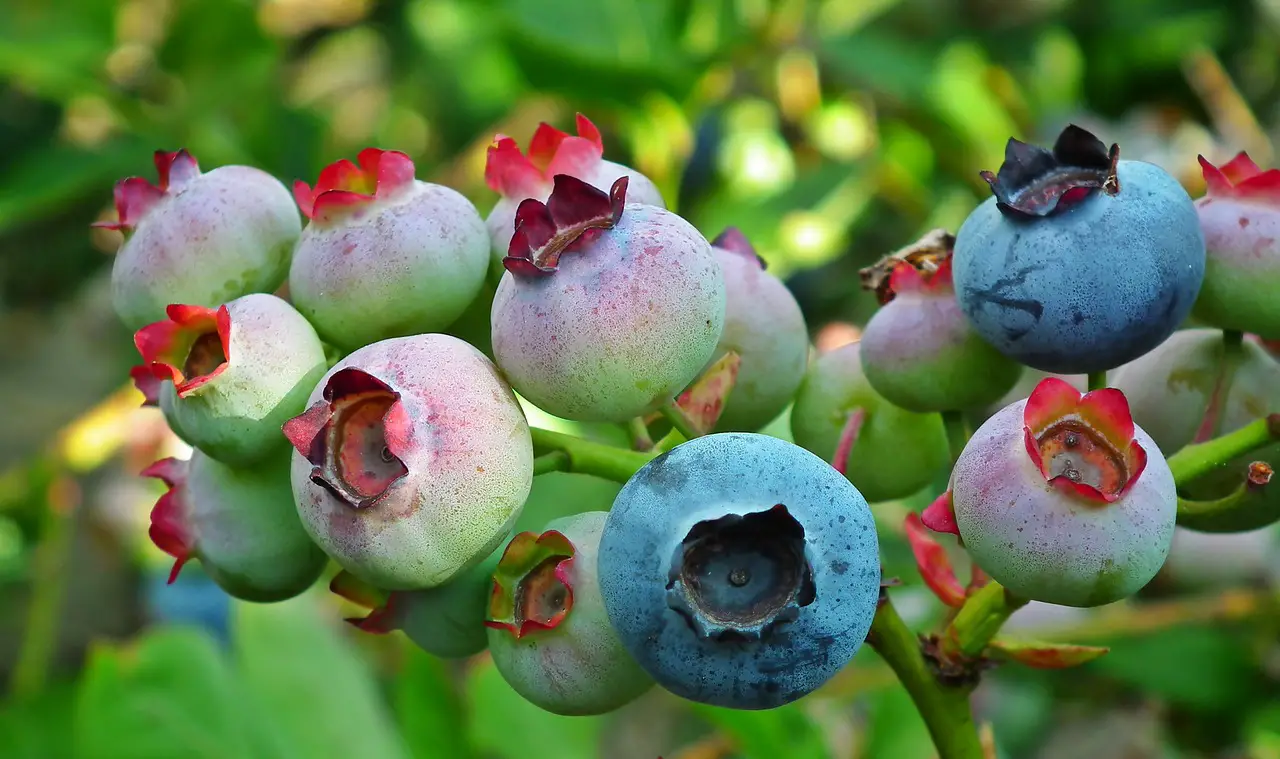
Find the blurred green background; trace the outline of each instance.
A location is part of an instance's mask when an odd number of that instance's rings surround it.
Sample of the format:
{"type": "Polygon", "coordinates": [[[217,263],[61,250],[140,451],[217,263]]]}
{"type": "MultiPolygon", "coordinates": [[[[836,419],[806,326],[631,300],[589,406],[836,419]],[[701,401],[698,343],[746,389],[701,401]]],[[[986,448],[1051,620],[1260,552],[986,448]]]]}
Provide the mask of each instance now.
{"type": "MultiPolygon", "coordinates": [[[[608,718],[557,718],[522,702],[485,659],[444,663],[418,652],[399,635],[364,635],[340,623],[348,609],[324,589],[273,607],[228,602],[191,565],[173,587],[162,583],[168,565],[146,539],[146,519],[158,487],[136,473],[175,445],[124,380],[136,355],[109,307],[108,273],[119,235],[87,226],[111,215],[111,183],[131,173],[154,178],[151,151],[188,147],[205,167],[252,163],[290,182],[369,145],[408,152],[421,178],[454,186],[486,212],[496,197],[482,184],[484,149],[499,131],[525,144],[539,120],[568,129],[579,110],[603,129],[607,156],[653,177],[671,205],[709,236],[739,225],[799,297],[819,348],[850,341],[875,304],[858,286],[857,269],[937,225],[954,229],[986,191],[977,171],[997,168],[1008,136],[1049,142],[1069,120],[1176,174],[1195,197],[1202,191],[1196,154],[1221,162],[1242,148],[1269,167],[1280,86],[1280,4],[1271,0],[414,0],[0,0],[0,394],[8,403],[0,428],[0,752],[2,759],[655,759],[926,759],[934,753],[909,700],[869,649],[820,693],[783,709],[754,714],[691,706],[656,690],[608,718]]],[[[1034,604],[1013,618],[1018,634],[1114,647],[1098,662],[1061,674],[1002,668],[989,675],[974,700],[1005,758],[1280,757],[1280,604],[1275,531],[1216,538],[1181,533],[1171,563],[1139,599],[1088,613],[1034,604]]],[[[894,595],[907,618],[923,628],[942,611],[920,586],[899,530],[908,503],[877,505],[888,571],[906,582],[894,595]]],[[[569,474],[540,477],[523,521],[530,529],[563,512],[607,507],[617,487],[569,474]]]]}

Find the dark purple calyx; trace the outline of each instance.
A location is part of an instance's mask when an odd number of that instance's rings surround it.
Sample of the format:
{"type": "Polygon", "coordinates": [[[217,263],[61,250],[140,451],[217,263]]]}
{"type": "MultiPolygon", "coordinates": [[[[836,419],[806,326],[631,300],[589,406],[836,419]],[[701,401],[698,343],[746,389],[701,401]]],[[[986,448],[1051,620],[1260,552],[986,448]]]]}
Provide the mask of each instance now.
{"type": "Polygon", "coordinates": [[[759,256],[754,247],[743,233],[736,227],[728,227],[711,242],[712,246],[740,255],[757,264],[762,270],[767,269],[767,264],[763,258],[759,256]]]}
{"type": "Polygon", "coordinates": [[[981,175],[990,185],[1000,210],[1007,216],[1022,217],[1043,217],[1081,200],[1096,189],[1113,196],[1120,191],[1117,169],[1120,147],[1115,143],[1108,149],[1103,142],[1091,133],[1075,125],[1068,125],[1060,134],[1052,151],[1010,138],[1006,146],[1005,159],[998,172],[982,171],[981,175]]]}
{"type": "Polygon", "coordinates": [[[393,484],[409,472],[402,458],[410,443],[411,423],[397,393],[385,383],[360,369],[346,368],[335,373],[327,382],[320,400],[301,415],[286,422],[282,430],[296,450],[312,464],[311,481],[321,486],[352,508],[359,509],[374,506],[386,496],[393,484]]]}
{"type": "Polygon", "coordinates": [[[804,528],[781,503],[767,510],[743,515],[732,514],[695,524],[672,556],[667,587],[668,605],[682,616],[700,637],[717,640],[761,640],[780,624],[796,620],[800,609],[814,602],[816,594],[812,568],[806,556],[804,528]]]}
{"type": "Polygon", "coordinates": [[[493,584],[485,626],[494,629],[505,630],[518,639],[536,631],[554,629],[566,619],[573,607],[572,572],[576,548],[566,536],[554,529],[540,534],[525,532],[515,535],[508,545],[493,575],[493,584]]]}
{"type": "Polygon", "coordinates": [[[502,265],[516,276],[548,276],[556,271],[561,254],[580,250],[606,230],[615,226],[623,215],[628,178],[624,176],[614,182],[608,194],[581,180],[566,174],[556,174],[553,189],[546,203],[530,198],[523,200],[516,210],[513,235],[502,265]]]}

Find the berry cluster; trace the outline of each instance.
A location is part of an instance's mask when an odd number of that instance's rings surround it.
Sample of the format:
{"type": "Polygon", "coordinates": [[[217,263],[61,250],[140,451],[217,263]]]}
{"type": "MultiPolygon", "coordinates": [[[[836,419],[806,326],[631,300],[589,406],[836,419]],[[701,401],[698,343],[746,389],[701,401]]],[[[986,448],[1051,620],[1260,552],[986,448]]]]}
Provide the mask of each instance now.
{"type": "Polygon", "coordinates": [[[195,558],[230,595],[259,603],[293,597],[316,582],[330,559],[341,567],[330,589],[372,610],[353,624],[369,632],[400,630],[433,655],[464,658],[486,649],[509,684],[531,702],[561,715],[603,714],[658,685],[688,700],[743,709],[771,708],[797,700],[832,678],[870,636],[885,599],[873,503],[915,495],[950,471],[948,490],[907,526],[928,584],[953,607],[970,597],[938,559],[936,533],[956,534],[988,583],[1020,599],[1089,607],[1133,595],[1163,566],[1181,513],[1198,529],[1250,529],[1280,513],[1249,455],[1179,480],[1166,454],[1240,429],[1280,406],[1280,363],[1243,332],[1280,339],[1280,171],[1262,172],[1243,155],[1220,168],[1203,161],[1209,194],[1196,204],[1171,176],[1070,125],[1050,150],[1010,140],[999,173],[983,172],[993,191],[954,234],[938,229],[862,272],[881,304],[859,341],[812,359],[806,323],[797,302],[735,228],[711,240],[666,206],[653,181],[606,159],[599,130],[581,115],[573,137],[543,123],[525,151],[501,134],[489,149],[485,180],[501,197],[486,220],[458,191],[419,180],[406,154],[369,148],[292,190],[258,169],[230,165],[203,172],[187,151],[155,154],[160,184],[125,178],[114,189],[123,242],[113,267],[114,304],[143,357],[132,378],[194,452],[188,462],[165,458],[145,471],[170,486],[151,514],[151,539],[181,565],[195,558]],[[625,483],[611,509],[561,518],[532,533],[514,531],[535,476],[555,469],[597,474],[625,483]],[[520,400],[567,420],[625,425],[636,439],[633,452],[530,427],[520,400]],[[1048,375],[1027,396],[1007,401],[1025,370],[1090,375],[1090,392],[1048,375]],[[489,313],[491,330],[480,340],[458,337],[465,312],[489,313]],[[1245,472],[1256,507],[1216,509],[1245,472]],[[757,432],[789,407],[793,443],[757,432]],[[1003,403],[971,436],[962,430],[980,409],[1003,403]],[[1176,332],[1193,312],[1205,326],[1176,332]]]}

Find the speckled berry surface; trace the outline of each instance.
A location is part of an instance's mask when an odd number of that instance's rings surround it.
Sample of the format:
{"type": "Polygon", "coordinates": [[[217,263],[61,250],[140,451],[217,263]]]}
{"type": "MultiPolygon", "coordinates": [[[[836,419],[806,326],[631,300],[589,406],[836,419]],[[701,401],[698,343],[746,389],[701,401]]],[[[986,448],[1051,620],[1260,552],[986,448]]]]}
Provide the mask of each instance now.
{"type": "Polygon", "coordinates": [[[1004,354],[1021,363],[1048,372],[1074,374],[1115,368],[1154,348],[1186,319],[1197,297],[1205,272],[1204,236],[1191,198],[1175,179],[1156,165],[1137,161],[1118,162],[1119,193],[1112,195],[1096,192],[1047,216],[1022,219],[1000,212],[996,197],[986,199],[965,221],[957,233],[954,261],[954,281],[959,303],[976,331],[1004,354]]]}
{"type": "Polygon", "coordinates": [[[819,687],[848,662],[863,643],[874,615],[880,584],[879,551],[871,512],[860,492],[819,457],[782,440],[752,433],[716,433],[685,443],[645,465],[621,490],[608,517],[600,547],[600,585],[610,620],[630,652],[663,687],[686,699],[727,707],[761,709],[790,703],[819,687]],[[716,557],[727,557],[742,567],[721,565],[716,557]],[[701,597],[699,602],[678,600],[682,585],[687,598],[701,597]],[[717,544],[694,544],[711,538],[717,544]]]}
{"type": "Polygon", "coordinates": [[[287,302],[273,295],[254,293],[231,301],[225,305],[229,327],[225,340],[215,331],[216,314],[206,309],[181,309],[205,313],[199,324],[179,323],[172,318],[143,329],[135,338],[146,362],[156,371],[155,378],[171,377],[159,383],[157,400],[172,428],[180,431],[185,440],[213,458],[230,465],[256,465],[264,456],[288,446],[279,429],[286,420],[302,411],[308,394],[326,369],[323,346],[309,323],[287,302]],[[191,338],[203,338],[203,342],[192,346],[191,338]]]}
{"type": "Polygon", "coordinates": [[[543,531],[557,531],[573,545],[573,554],[560,575],[572,595],[569,608],[563,619],[551,629],[531,629],[518,638],[507,628],[488,629],[489,648],[494,664],[505,680],[527,700],[554,714],[579,716],[601,714],[616,710],[652,688],[654,681],[625,649],[610,624],[603,602],[596,571],[598,546],[608,513],[595,510],[551,521],[543,531]]]}
{"type": "Polygon", "coordinates": [[[229,164],[200,174],[193,158],[167,154],[175,165],[164,168],[167,188],[158,194],[139,215],[126,213],[131,228],[114,259],[112,270],[112,299],[117,314],[127,327],[135,330],[165,317],[166,306],[176,303],[213,307],[249,293],[273,291],[286,279],[292,249],[301,229],[301,221],[288,190],[278,179],[257,168],[229,164]],[[177,165],[189,160],[189,170],[177,165]]]}
{"type": "Polygon", "coordinates": [[[827,461],[833,457],[850,413],[862,408],[865,416],[847,462],[847,475],[865,497],[873,503],[907,496],[919,491],[939,476],[949,459],[946,436],[940,414],[923,414],[907,411],[890,403],[871,386],[863,369],[860,343],[852,343],[819,356],[811,365],[795,399],[790,418],[791,431],[795,442],[827,461]]]}
{"type": "Polygon", "coordinates": [[[757,431],[775,419],[791,401],[807,370],[810,344],[804,316],[793,295],[781,281],[767,271],[752,250],[733,250],[720,246],[712,246],[724,277],[726,292],[726,308],[724,328],[716,350],[717,356],[729,351],[737,353],[741,360],[735,383],[715,427],[717,431],[757,431]]]}
{"type": "Polygon", "coordinates": [[[682,391],[712,358],[725,323],[725,287],[720,268],[708,242],[691,224],[675,214],[653,206],[627,204],[617,225],[573,251],[562,254],[556,271],[548,276],[525,277],[508,271],[499,285],[492,311],[493,348],[497,362],[518,393],[550,414],[579,421],[622,422],[656,409],[682,391]]]}
{"type": "Polygon", "coordinates": [[[955,466],[951,479],[952,502],[958,527],[968,554],[995,580],[1022,598],[1069,606],[1096,606],[1120,600],[1147,585],[1163,564],[1171,547],[1177,506],[1173,476],[1154,441],[1138,426],[1132,437],[1146,453],[1146,466],[1127,492],[1111,504],[1085,499],[1050,484],[1028,453],[1024,421],[1025,399],[998,411],[974,433],[955,466]]]}
{"type": "Polygon", "coordinates": [[[487,237],[482,218],[469,200],[451,188],[416,180],[411,186],[371,205],[363,211],[326,222],[311,221],[299,239],[289,276],[291,298],[324,339],[349,351],[382,339],[443,330],[453,324],[480,293],[489,264],[487,237]]]}
{"type": "Polygon", "coordinates": [[[512,391],[489,360],[473,347],[448,335],[430,334],[384,340],[353,352],[330,369],[311,394],[306,412],[287,423],[284,433],[294,445],[292,480],[299,513],[311,536],[342,566],[360,579],[387,590],[408,590],[439,586],[482,560],[504,539],[529,493],[532,477],[532,445],[526,420],[512,391]]]}

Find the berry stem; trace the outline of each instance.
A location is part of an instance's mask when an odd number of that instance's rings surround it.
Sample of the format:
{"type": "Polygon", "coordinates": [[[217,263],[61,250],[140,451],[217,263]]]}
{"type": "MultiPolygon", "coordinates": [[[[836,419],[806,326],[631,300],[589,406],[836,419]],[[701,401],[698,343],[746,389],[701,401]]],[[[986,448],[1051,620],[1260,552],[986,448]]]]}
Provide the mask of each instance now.
{"type": "Polygon", "coordinates": [[[1107,371],[1104,370],[1096,372],[1090,372],[1088,375],[1087,385],[1088,391],[1100,390],[1107,387],[1107,371]]]}
{"type": "Polygon", "coordinates": [[[634,417],[628,424],[628,431],[631,436],[633,448],[638,451],[647,451],[652,450],[654,444],[647,425],[643,417],[634,417]]]}
{"type": "Polygon", "coordinates": [[[948,441],[952,467],[960,456],[971,434],[967,421],[961,411],[943,411],[941,414],[948,441]]]}
{"type": "Polygon", "coordinates": [[[673,400],[660,407],[660,414],[687,440],[692,440],[702,435],[684,412],[673,400]]]}
{"type": "Polygon", "coordinates": [[[1193,442],[1200,443],[1209,440],[1221,434],[1222,412],[1237,370],[1244,357],[1243,348],[1243,332],[1231,330],[1224,330],[1222,339],[1223,351],[1216,378],[1203,419],[1193,442]]]}
{"type": "Polygon", "coordinates": [[[913,701],[925,722],[937,750],[939,759],[984,759],[985,755],[971,711],[967,688],[945,685],[938,680],[924,656],[918,636],[909,628],[886,595],[877,610],[867,641],[893,670],[913,701]]]}
{"type": "Polygon", "coordinates": [[[570,468],[571,460],[569,454],[562,450],[557,450],[535,457],[533,464],[533,472],[534,476],[559,471],[568,471],[570,468]]]}
{"type": "Polygon", "coordinates": [[[568,459],[564,468],[558,470],[591,475],[625,484],[640,468],[657,456],[657,452],[640,453],[586,440],[575,436],[538,428],[531,428],[534,450],[539,457],[555,452],[563,452],[568,459]]]}
{"type": "Polygon", "coordinates": [[[945,654],[971,659],[980,656],[1003,625],[1013,613],[1026,604],[1027,600],[1013,595],[998,583],[991,581],[971,595],[948,626],[942,637],[942,649],[945,654]]]}
{"type": "Polygon", "coordinates": [[[1167,459],[1177,485],[1181,487],[1240,456],[1275,441],[1280,440],[1280,412],[1257,420],[1233,432],[1202,443],[1189,445],[1167,459]]]}
{"type": "Polygon", "coordinates": [[[1200,501],[1178,498],[1177,523],[1186,528],[1208,532],[1244,532],[1263,527],[1280,520],[1280,503],[1269,497],[1267,490],[1274,472],[1273,468],[1265,462],[1253,462],[1248,468],[1243,482],[1232,493],[1217,499],[1200,501]]]}

